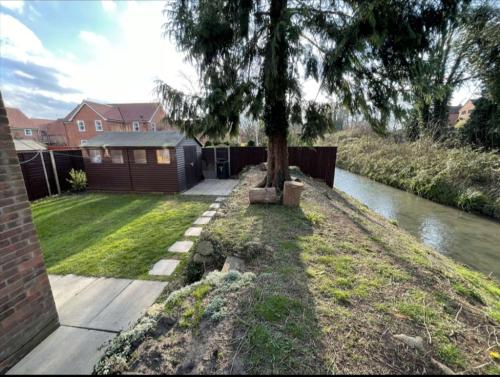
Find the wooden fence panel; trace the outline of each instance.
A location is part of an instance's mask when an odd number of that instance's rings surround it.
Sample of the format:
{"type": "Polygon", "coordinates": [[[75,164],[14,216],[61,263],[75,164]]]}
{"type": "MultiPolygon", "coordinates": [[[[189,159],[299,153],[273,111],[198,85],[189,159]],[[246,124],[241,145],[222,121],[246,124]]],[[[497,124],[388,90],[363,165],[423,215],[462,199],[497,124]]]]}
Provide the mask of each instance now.
{"type": "MultiPolygon", "coordinates": [[[[289,157],[289,164],[297,166],[306,174],[314,178],[322,179],[331,187],[333,187],[337,147],[288,147],[289,157]]],[[[230,163],[231,175],[237,175],[248,165],[257,165],[267,160],[267,152],[265,147],[230,147],[230,163]]],[[[203,148],[203,155],[208,157],[213,154],[213,148],[203,148]]],[[[217,148],[217,157],[224,157],[223,153],[218,150],[227,151],[226,147],[221,148],[217,148]]]]}
{"type": "MultiPolygon", "coordinates": [[[[40,199],[49,195],[49,190],[43,169],[42,160],[42,154],[44,161],[51,194],[57,194],[57,188],[56,181],[49,152],[46,151],[37,155],[38,152],[19,152],[18,155],[25,184],[28,195],[30,201],[40,199]]],[[[66,180],[69,176],[69,171],[73,168],[79,170],[85,170],[81,151],[65,151],[63,152],[54,152],[54,156],[58,178],[60,183],[61,191],[66,191],[70,189],[70,185],[66,180]]]]}

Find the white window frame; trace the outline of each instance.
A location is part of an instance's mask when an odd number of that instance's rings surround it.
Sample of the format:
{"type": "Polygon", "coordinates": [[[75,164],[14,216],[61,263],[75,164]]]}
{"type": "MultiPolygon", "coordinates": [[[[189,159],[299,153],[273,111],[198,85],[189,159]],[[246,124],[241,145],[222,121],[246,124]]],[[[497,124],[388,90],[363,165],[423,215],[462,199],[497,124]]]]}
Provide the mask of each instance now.
{"type": "Polygon", "coordinates": [[[135,132],[140,132],[140,122],[138,121],[133,121],[132,124],[132,131],[135,132]],[[136,128],[137,126],[137,130],[136,128]]]}
{"type": "Polygon", "coordinates": [[[25,136],[33,136],[33,132],[32,129],[24,129],[24,132],[25,136]]]}
{"type": "Polygon", "coordinates": [[[89,140],[83,139],[81,140],[80,141],[80,145],[86,145],[88,141],[89,140]]]}
{"type": "Polygon", "coordinates": [[[101,132],[105,131],[103,129],[102,121],[100,120],[95,120],[94,123],[95,124],[95,128],[96,132],[101,132]]]}
{"type": "Polygon", "coordinates": [[[79,132],[84,132],[86,131],[85,122],[82,120],[78,120],[76,121],[77,127],[79,132]]]}
{"type": "Polygon", "coordinates": [[[151,122],[150,125],[151,131],[153,132],[157,132],[156,124],[155,122],[151,122]]]}

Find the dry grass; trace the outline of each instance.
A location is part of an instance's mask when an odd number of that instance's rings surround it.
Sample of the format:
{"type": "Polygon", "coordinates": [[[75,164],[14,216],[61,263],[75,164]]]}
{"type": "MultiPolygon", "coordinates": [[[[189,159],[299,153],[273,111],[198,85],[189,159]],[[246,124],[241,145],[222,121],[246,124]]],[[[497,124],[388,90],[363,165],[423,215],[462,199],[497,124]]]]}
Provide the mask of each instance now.
{"type": "Polygon", "coordinates": [[[417,142],[397,142],[392,138],[382,138],[368,131],[350,130],[329,135],[324,142],[330,145],[339,145],[337,163],[339,167],[389,185],[409,191],[423,197],[440,203],[457,207],[468,211],[480,213],[500,219],[500,157],[497,153],[476,151],[469,148],[446,148],[427,139],[422,139],[417,142]]]}
{"type": "Polygon", "coordinates": [[[210,236],[217,240],[226,253],[238,249],[247,241],[258,241],[273,248],[246,266],[255,276],[244,285],[221,296],[220,286],[214,287],[209,278],[170,296],[156,328],[138,348],[126,370],[144,373],[286,373],[290,374],[345,373],[441,373],[431,357],[458,372],[481,373],[498,373],[499,369],[490,352],[499,351],[498,341],[500,306],[500,287],[496,282],[457,264],[418,243],[414,238],[347,196],[305,177],[306,188],[300,209],[268,205],[248,205],[248,191],[261,177],[261,172],[250,170],[224,207],[223,212],[209,227],[210,236]],[[400,333],[424,338],[424,351],[417,351],[391,337],[400,333]],[[224,313],[213,322],[214,308],[224,313]]]}

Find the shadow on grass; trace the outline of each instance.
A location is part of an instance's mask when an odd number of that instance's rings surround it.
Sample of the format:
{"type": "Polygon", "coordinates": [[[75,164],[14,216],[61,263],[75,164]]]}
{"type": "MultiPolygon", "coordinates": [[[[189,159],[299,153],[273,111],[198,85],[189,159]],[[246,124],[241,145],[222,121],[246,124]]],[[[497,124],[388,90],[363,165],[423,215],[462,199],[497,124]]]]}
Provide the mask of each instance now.
{"type": "Polygon", "coordinates": [[[321,361],[321,334],[315,309],[316,305],[308,286],[308,278],[306,274],[306,267],[301,258],[301,250],[297,246],[296,241],[313,233],[313,228],[300,208],[289,208],[279,205],[252,205],[247,207],[241,217],[246,220],[250,237],[272,247],[274,252],[255,261],[256,266],[250,266],[259,272],[256,279],[256,288],[239,304],[243,313],[242,326],[234,329],[233,339],[243,339],[234,346],[235,356],[240,352],[244,359],[245,370],[239,372],[262,374],[310,374],[325,373],[328,369],[321,361]]]}

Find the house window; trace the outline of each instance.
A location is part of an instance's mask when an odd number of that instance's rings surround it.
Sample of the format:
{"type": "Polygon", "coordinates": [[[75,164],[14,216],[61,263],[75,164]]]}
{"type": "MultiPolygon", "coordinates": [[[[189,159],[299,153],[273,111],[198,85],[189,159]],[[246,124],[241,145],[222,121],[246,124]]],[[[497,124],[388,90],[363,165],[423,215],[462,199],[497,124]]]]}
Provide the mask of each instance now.
{"type": "Polygon", "coordinates": [[[87,140],[85,139],[84,139],[80,141],[80,145],[84,145],[87,144],[87,140]]]}
{"type": "Polygon", "coordinates": [[[150,122],[150,131],[155,132],[157,131],[156,127],[156,123],[152,122],[151,124],[150,122]]]}
{"type": "Polygon", "coordinates": [[[90,159],[92,163],[98,164],[102,163],[102,152],[101,150],[93,149],[89,151],[90,153],[90,159]]]}
{"type": "Polygon", "coordinates": [[[24,129],[24,132],[25,136],[32,136],[32,129],[24,129]]]}
{"type": "Polygon", "coordinates": [[[79,132],[85,132],[85,125],[84,121],[80,120],[77,120],[77,125],[79,132]]]}
{"type": "Polygon", "coordinates": [[[138,121],[134,121],[132,124],[133,130],[133,132],[139,132],[140,130],[140,125],[138,121]]]}
{"type": "Polygon", "coordinates": [[[95,120],[95,128],[97,132],[102,132],[103,130],[102,121],[100,120],[95,120]]]}
{"type": "Polygon", "coordinates": [[[111,157],[112,163],[117,164],[122,164],[124,163],[123,152],[122,150],[111,150],[111,157]]]}
{"type": "Polygon", "coordinates": [[[170,164],[170,151],[167,149],[156,150],[157,162],[159,164],[170,164]]]}
{"type": "Polygon", "coordinates": [[[134,158],[134,162],[137,164],[145,164],[147,163],[146,150],[134,150],[133,152],[134,158]]]}

